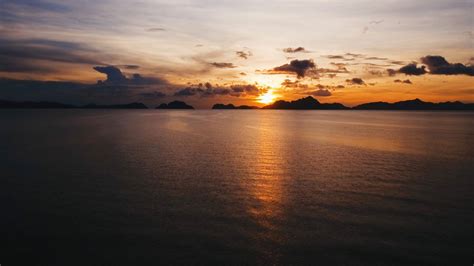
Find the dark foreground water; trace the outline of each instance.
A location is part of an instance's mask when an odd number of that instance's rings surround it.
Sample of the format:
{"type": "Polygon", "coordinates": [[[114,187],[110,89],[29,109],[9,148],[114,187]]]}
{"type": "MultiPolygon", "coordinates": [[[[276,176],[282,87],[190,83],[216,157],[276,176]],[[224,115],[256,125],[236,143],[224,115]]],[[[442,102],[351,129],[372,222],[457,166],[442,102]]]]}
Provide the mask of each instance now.
{"type": "Polygon", "coordinates": [[[29,262],[33,265],[83,265],[204,264],[428,264],[473,265],[474,254],[474,113],[448,112],[305,111],[202,111],[66,110],[1,110],[0,115],[0,242],[0,265],[13,265],[29,262]]]}

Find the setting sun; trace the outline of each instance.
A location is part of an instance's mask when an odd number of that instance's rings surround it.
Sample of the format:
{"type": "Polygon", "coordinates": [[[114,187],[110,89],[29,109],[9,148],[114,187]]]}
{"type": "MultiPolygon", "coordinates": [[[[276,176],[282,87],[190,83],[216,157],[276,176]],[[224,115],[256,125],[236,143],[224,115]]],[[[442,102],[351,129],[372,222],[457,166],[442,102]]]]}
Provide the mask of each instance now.
{"type": "Polygon", "coordinates": [[[266,104],[272,103],[277,97],[277,95],[273,94],[273,90],[269,90],[264,94],[260,95],[257,101],[257,102],[261,103],[266,104]]]}

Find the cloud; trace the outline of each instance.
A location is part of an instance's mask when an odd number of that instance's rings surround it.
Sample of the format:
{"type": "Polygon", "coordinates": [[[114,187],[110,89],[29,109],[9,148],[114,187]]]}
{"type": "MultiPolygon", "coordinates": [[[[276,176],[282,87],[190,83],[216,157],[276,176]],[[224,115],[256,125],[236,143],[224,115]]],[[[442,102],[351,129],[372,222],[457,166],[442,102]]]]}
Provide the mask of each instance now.
{"type": "Polygon", "coordinates": [[[382,61],[388,60],[388,58],[378,57],[367,57],[364,59],[369,60],[384,60],[382,61]]]}
{"type": "Polygon", "coordinates": [[[124,83],[128,80],[127,79],[122,73],[119,68],[118,68],[114,66],[97,66],[92,68],[95,70],[101,73],[106,74],[107,78],[104,82],[107,83],[124,83]]]}
{"type": "Polygon", "coordinates": [[[397,71],[400,73],[402,73],[408,75],[423,75],[427,73],[426,71],[426,67],[425,66],[417,67],[417,64],[415,63],[411,63],[407,65],[402,67],[397,71]]]}
{"type": "Polygon", "coordinates": [[[249,50],[248,52],[244,51],[236,51],[237,56],[244,59],[248,59],[248,57],[252,56],[252,54],[249,50]]]}
{"type": "Polygon", "coordinates": [[[369,28],[368,26],[364,26],[363,31],[362,29],[362,34],[366,34],[368,32],[369,28]]]}
{"type": "MultiPolygon", "coordinates": [[[[182,89],[174,93],[174,96],[193,96],[197,94],[198,94],[198,89],[196,88],[187,87],[187,88],[182,89]]],[[[200,89],[201,91],[203,90],[201,89],[200,89]]]]}
{"type": "Polygon", "coordinates": [[[361,58],[365,56],[362,54],[351,53],[347,53],[344,55],[349,56],[356,58],[361,58]]]}
{"type": "Polygon", "coordinates": [[[213,86],[208,82],[204,84],[193,85],[179,90],[174,93],[174,96],[181,97],[197,96],[204,97],[222,96],[227,95],[236,97],[249,96],[257,96],[268,91],[264,88],[260,88],[255,85],[251,84],[236,84],[228,86],[218,86],[220,85],[213,86]]]}
{"type": "Polygon", "coordinates": [[[409,79],[403,80],[398,79],[394,80],[395,83],[399,83],[412,84],[412,83],[409,79]]]}
{"type": "Polygon", "coordinates": [[[330,59],[347,59],[342,55],[327,55],[326,57],[330,59]]]}
{"type": "Polygon", "coordinates": [[[209,64],[217,68],[234,68],[238,67],[236,66],[232,63],[218,62],[214,62],[209,64]]]}
{"type": "Polygon", "coordinates": [[[332,95],[332,93],[327,89],[323,89],[321,88],[317,90],[310,93],[310,94],[314,96],[318,96],[327,97],[332,95]]]}
{"type": "Polygon", "coordinates": [[[383,76],[383,72],[378,70],[369,70],[368,73],[374,76],[383,76]]]}
{"type": "Polygon", "coordinates": [[[319,79],[320,77],[327,76],[331,78],[335,77],[339,73],[350,73],[347,69],[345,64],[341,63],[331,63],[331,65],[336,66],[338,69],[322,68],[318,68],[312,59],[308,59],[306,60],[292,60],[289,64],[285,64],[274,68],[270,70],[262,70],[264,71],[257,70],[257,72],[262,72],[265,74],[296,74],[298,79],[308,76],[312,78],[319,79]]]}
{"type": "Polygon", "coordinates": [[[134,73],[131,78],[127,78],[121,71],[118,67],[114,66],[96,66],[92,68],[101,73],[106,74],[107,79],[103,81],[98,81],[98,84],[104,85],[146,85],[159,84],[161,85],[169,83],[166,80],[158,78],[144,77],[137,73],[134,73]]]}
{"type": "Polygon", "coordinates": [[[289,64],[285,64],[281,66],[277,67],[275,67],[272,71],[276,72],[277,73],[293,73],[297,75],[297,78],[303,78],[308,70],[314,69],[317,67],[316,66],[313,60],[309,59],[310,60],[292,60],[289,64]]]}
{"type": "Polygon", "coordinates": [[[159,27],[153,27],[155,28],[150,28],[146,29],[146,31],[151,32],[167,31],[166,30],[166,29],[159,27]]]}
{"type": "Polygon", "coordinates": [[[122,68],[133,70],[139,69],[141,67],[138,65],[117,65],[117,67],[122,68]]]}
{"type": "Polygon", "coordinates": [[[41,73],[54,72],[54,68],[49,64],[52,62],[75,64],[91,64],[89,65],[104,64],[93,56],[97,51],[94,50],[81,43],[70,42],[45,39],[22,39],[16,40],[0,38],[0,67],[0,71],[9,72],[37,72],[41,73]]]}
{"type": "Polygon", "coordinates": [[[388,69],[386,70],[388,75],[391,76],[395,76],[397,74],[397,70],[393,69],[388,69]]]}
{"type": "Polygon", "coordinates": [[[391,69],[387,69],[389,76],[393,76],[397,73],[402,73],[408,75],[422,75],[426,74],[439,75],[465,75],[474,76],[474,65],[470,64],[469,65],[465,65],[461,63],[449,63],[444,57],[440,56],[435,56],[427,55],[429,56],[422,57],[421,61],[424,65],[418,67],[416,63],[411,63],[402,67],[397,71],[391,69]],[[428,69],[429,71],[425,70],[428,69]]]}
{"type": "Polygon", "coordinates": [[[232,91],[236,93],[255,96],[260,94],[265,91],[266,91],[266,89],[262,89],[257,87],[256,85],[248,84],[242,84],[238,85],[231,85],[230,87],[232,91]]]}
{"type": "Polygon", "coordinates": [[[158,91],[154,91],[152,92],[148,92],[140,93],[139,95],[146,99],[158,99],[166,97],[166,94],[162,92],[158,91]]]}
{"type": "Polygon", "coordinates": [[[388,63],[394,65],[405,65],[406,63],[404,61],[392,60],[388,60],[388,63]]]}
{"type": "Polygon", "coordinates": [[[421,58],[421,62],[427,66],[431,74],[438,75],[465,75],[474,76],[474,65],[466,65],[459,63],[450,64],[444,57],[440,56],[433,56],[429,55],[421,58]]]}
{"type": "Polygon", "coordinates": [[[382,20],[373,20],[368,23],[370,24],[380,24],[384,22],[383,18],[382,20]]]}
{"type": "Polygon", "coordinates": [[[365,56],[362,54],[350,53],[346,53],[343,55],[328,55],[322,56],[331,59],[347,61],[353,61],[359,58],[363,58],[365,56]]]}
{"type": "Polygon", "coordinates": [[[70,104],[76,104],[80,105],[92,103],[101,104],[115,104],[146,100],[151,101],[162,97],[161,92],[151,92],[136,86],[122,85],[115,85],[111,86],[107,85],[86,84],[74,82],[42,81],[34,80],[22,80],[0,79],[0,99],[14,100],[19,101],[52,101],[70,104]]]}
{"type": "Polygon", "coordinates": [[[354,85],[366,85],[364,81],[360,78],[354,78],[350,79],[348,79],[345,81],[349,84],[354,85]]]}
{"type": "Polygon", "coordinates": [[[285,53],[298,53],[300,52],[305,53],[309,53],[309,51],[308,51],[303,47],[299,47],[295,48],[287,47],[289,48],[284,48],[283,51],[285,53]]]}

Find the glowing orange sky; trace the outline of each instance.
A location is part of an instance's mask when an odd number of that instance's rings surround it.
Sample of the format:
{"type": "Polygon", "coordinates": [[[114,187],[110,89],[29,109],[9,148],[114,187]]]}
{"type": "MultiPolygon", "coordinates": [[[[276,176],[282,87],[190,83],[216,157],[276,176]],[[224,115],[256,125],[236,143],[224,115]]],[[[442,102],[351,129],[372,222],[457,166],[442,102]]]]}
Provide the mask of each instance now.
{"type": "MultiPolygon", "coordinates": [[[[0,15],[0,58],[2,62],[0,77],[10,79],[77,82],[91,84],[107,79],[106,75],[93,70],[93,66],[114,66],[122,72],[127,84],[112,83],[128,91],[106,95],[105,91],[97,101],[120,102],[129,100],[156,103],[180,99],[206,109],[216,102],[259,105],[278,99],[294,99],[312,95],[322,102],[339,102],[349,105],[378,100],[393,101],[420,98],[430,101],[460,100],[466,102],[474,102],[473,77],[470,73],[409,75],[400,72],[394,76],[388,75],[387,68],[396,70],[415,61],[421,67],[421,58],[430,55],[442,56],[451,64],[459,63],[468,68],[473,62],[472,0],[437,0],[420,3],[408,0],[375,2],[366,0],[344,1],[308,0],[263,2],[247,0],[243,1],[157,1],[145,0],[133,5],[126,1],[43,1],[7,1],[2,1],[0,15]],[[291,60],[312,60],[315,65],[303,76],[288,70],[291,60]],[[239,91],[242,85],[252,85],[258,89],[239,91]],[[134,83],[132,76],[139,72],[141,80],[134,83]],[[363,80],[359,84],[350,81],[355,78],[363,80]]],[[[48,92],[37,93],[33,90],[28,94],[21,94],[27,98],[47,100],[48,92]]],[[[12,86],[0,98],[16,97],[12,86]]],[[[77,101],[94,101],[91,97],[83,100],[78,92],[77,101]]],[[[65,88],[66,99],[74,99],[65,88]]]]}

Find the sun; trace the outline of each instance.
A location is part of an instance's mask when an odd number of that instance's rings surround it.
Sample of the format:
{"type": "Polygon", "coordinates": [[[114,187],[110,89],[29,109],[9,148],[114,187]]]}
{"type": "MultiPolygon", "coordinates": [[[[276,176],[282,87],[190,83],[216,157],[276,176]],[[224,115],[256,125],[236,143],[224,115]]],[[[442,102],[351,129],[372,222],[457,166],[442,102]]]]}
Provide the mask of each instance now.
{"type": "Polygon", "coordinates": [[[273,94],[273,90],[271,89],[266,92],[266,93],[261,95],[257,98],[257,102],[261,103],[266,104],[272,103],[277,97],[277,95],[273,94]]]}

